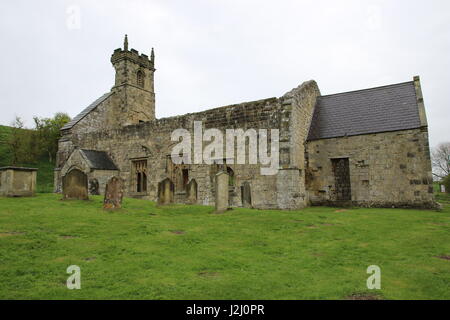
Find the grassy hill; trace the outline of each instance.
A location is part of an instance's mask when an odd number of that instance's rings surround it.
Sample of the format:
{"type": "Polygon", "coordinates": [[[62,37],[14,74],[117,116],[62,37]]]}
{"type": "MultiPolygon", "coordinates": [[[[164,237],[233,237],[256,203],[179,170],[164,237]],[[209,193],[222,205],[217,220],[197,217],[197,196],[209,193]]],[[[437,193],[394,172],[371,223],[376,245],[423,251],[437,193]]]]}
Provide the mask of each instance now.
{"type": "MultiPolygon", "coordinates": [[[[54,163],[50,163],[47,159],[44,158],[35,163],[23,163],[17,164],[17,166],[34,167],[39,169],[37,173],[37,192],[44,193],[48,193],[53,192],[53,175],[54,163]]],[[[8,166],[12,164],[10,152],[7,143],[8,139],[11,132],[11,127],[0,125],[0,167],[4,166],[8,166]]]]}

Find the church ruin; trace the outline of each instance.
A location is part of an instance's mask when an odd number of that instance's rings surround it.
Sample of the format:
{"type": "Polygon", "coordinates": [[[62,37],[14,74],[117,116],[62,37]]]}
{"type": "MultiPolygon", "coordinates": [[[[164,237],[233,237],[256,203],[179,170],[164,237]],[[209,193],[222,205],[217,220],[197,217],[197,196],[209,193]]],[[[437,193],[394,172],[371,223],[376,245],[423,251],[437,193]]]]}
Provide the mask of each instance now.
{"type": "Polygon", "coordinates": [[[229,205],[235,207],[298,209],[310,205],[336,205],[347,204],[371,207],[434,207],[427,123],[419,76],[412,81],[375,88],[322,96],[315,81],[307,81],[282,96],[227,106],[174,117],[156,119],[154,86],[155,56],[152,48],[150,57],[128,47],[128,41],[125,37],[124,47],[113,51],[111,62],[115,69],[115,83],[112,89],[91,104],[61,129],[55,174],[55,192],[61,192],[64,177],[74,170],[79,170],[87,176],[90,193],[104,194],[106,182],[114,175],[124,180],[124,196],[144,199],[166,203],[190,203],[214,205],[215,177],[220,172],[226,172],[228,177],[229,205]],[[202,121],[203,128],[216,128],[222,131],[234,128],[279,129],[279,169],[276,175],[260,175],[261,164],[228,164],[222,161],[211,164],[174,164],[170,156],[172,146],[171,133],[178,127],[193,131],[194,121],[202,121]]]}

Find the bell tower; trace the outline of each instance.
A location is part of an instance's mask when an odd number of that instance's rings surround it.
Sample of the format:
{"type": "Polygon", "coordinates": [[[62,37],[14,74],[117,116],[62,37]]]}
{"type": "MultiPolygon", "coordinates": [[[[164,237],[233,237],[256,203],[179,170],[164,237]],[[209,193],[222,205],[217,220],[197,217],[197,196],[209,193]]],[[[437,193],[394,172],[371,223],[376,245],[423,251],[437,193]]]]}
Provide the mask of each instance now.
{"type": "Polygon", "coordinates": [[[121,126],[137,124],[143,122],[151,121],[155,119],[155,104],[154,81],[154,66],[155,58],[153,49],[152,47],[150,58],[146,54],[141,54],[135,49],[128,49],[128,38],[126,34],[125,36],[123,49],[119,48],[114,51],[111,57],[111,62],[115,69],[115,84],[111,91],[113,92],[115,101],[114,114],[109,117],[115,124],[121,126]]]}

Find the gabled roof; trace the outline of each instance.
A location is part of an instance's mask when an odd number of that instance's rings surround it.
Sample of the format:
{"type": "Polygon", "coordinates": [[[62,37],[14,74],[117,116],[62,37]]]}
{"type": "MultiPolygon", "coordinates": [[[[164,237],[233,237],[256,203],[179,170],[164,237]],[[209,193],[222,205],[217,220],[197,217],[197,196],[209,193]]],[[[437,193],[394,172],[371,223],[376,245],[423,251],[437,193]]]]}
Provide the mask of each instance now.
{"type": "Polygon", "coordinates": [[[106,152],[102,151],[88,150],[84,149],[80,149],[80,151],[83,156],[87,161],[90,168],[100,170],[118,170],[118,169],[112,160],[106,152]]]}
{"type": "Polygon", "coordinates": [[[69,122],[61,128],[61,130],[65,130],[70,129],[81,120],[94,109],[111,95],[113,94],[112,92],[108,92],[96,100],[75,117],[69,122]]]}
{"type": "Polygon", "coordinates": [[[356,91],[336,94],[318,97],[316,104],[314,113],[309,131],[308,140],[313,140],[337,137],[349,136],[382,132],[402,130],[417,128],[421,126],[418,106],[414,82],[407,82],[392,85],[356,91]]]}

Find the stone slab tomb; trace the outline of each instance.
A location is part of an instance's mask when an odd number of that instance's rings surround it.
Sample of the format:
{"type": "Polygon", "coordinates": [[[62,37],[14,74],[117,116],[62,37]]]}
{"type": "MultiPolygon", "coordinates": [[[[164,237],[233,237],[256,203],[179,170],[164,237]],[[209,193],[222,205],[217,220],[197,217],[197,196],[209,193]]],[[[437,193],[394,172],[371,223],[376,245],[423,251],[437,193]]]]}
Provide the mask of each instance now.
{"type": "Polygon", "coordinates": [[[124,193],[124,183],[122,179],[118,177],[112,177],[106,185],[105,194],[103,205],[103,209],[120,209],[122,206],[122,201],[124,193]]]}
{"type": "Polygon", "coordinates": [[[63,200],[88,200],[88,179],[86,174],[81,171],[77,169],[73,169],[64,176],[62,185],[63,189],[63,200]]]}
{"type": "Polygon", "coordinates": [[[14,197],[33,196],[35,195],[37,168],[14,167],[11,166],[7,167],[0,167],[0,196],[14,197]]]}

